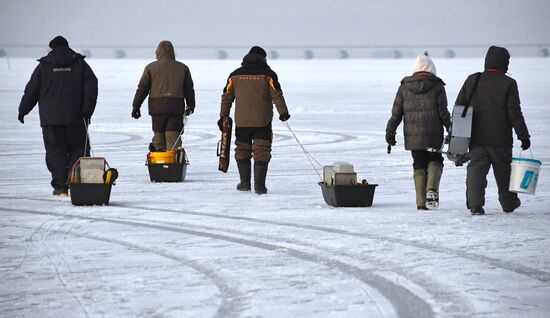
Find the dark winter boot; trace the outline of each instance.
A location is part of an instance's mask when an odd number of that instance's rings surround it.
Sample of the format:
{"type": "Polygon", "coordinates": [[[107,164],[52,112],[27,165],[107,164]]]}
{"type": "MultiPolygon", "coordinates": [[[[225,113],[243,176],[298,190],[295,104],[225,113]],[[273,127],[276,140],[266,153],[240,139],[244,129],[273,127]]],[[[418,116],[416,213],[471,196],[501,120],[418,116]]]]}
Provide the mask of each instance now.
{"type": "Polygon", "coordinates": [[[515,198],[513,205],[509,207],[505,208],[503,208],[503,211],[506,213],[510,213],[515,212],[513,211],[521,206],[521,202],[519,198],[515,198]]]}
{"type": "Polygon", "coordinates": [[[260,194],[259,195],[267,193],[267,189],[265,185],[266,178],[268,167],[268,162],[261,162],[255,161],[254,166],[254,186],[256,194],[260,194]]]}
{"type": "Polygon", "coordinates": [[[484,215],[485,213],[484,209],[482,207],[478,206],[472,206],[470,209],[471,215],[484,215]]]}
{"type": "Polygon", "coordinates": [[[251,189],[251,164],[250,160],[244,160],[242,161],[237,161],[237,164],[239,172],[240,178],[240,182],[237,186],[237,190],[242,191],[250,191],[251,189]]]}
{"type": "Polygon", "coordinates": [[[427,210],[426,205],[426,190],[427,178],[427,174],[425,169],[415,169],[413,173],[413,177],[415,186],[416,196],[416,204],[418,210],[427,210]]]}
{"type": "Polygon", "coordinates": [[[436,161],[432,161],[428,163],[427,174],[427,180],[426,207],[429,209],[434,209],[439,207],[439,196],[438,194],[443,165],[441,163],[436,161]]]}
{"type": "Polygon", "coordinates": [[[53,194],[54,196],[67,197],[68,195],[68,189],[67,187],[63,187],[61,188],[56,188],[53,190],[53,194]]]}

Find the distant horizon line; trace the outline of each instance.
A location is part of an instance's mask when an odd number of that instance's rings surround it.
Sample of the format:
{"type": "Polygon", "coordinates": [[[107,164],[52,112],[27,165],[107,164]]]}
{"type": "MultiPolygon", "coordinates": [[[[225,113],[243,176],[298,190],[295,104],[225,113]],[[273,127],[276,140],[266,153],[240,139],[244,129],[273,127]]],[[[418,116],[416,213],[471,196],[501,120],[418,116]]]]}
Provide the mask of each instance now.
{"type": "MultiPolygon", "coordinates": [[[[371,45],[260,45],[265,48],[292,49],[355,49],[391,48],[393,47],[404,48],[418,48],[422,47],[431,48],[447,48],[451,47],[466,48],[474,48],[485,47],[493,45],[501,45],[507,47],[546,47],[550,46],[550,43],[541,43],[521,44],[517,43],[511,44],[494,43],[490,44],[411,44],[371,45]]],[[[70,44],[69,47],[90,47],[112,49],[118,49],[123,48],[136,49],[156,47],[159,43],[148,45],[143,44],[137,45],[125,45],[121,44],[117,45],[105,44],[96,45],[92,44],[70,44]]],[[[202,49],[245,49],[258,44],[251,44],[246,46],[244,45],[174,45],[175,48],[202,49]]],[[[48,46],[48,45],[45,41],[44,45],[38,44],[8,44],[0,43],[0,47],[27,47],[32,48],[48,46]]]]}

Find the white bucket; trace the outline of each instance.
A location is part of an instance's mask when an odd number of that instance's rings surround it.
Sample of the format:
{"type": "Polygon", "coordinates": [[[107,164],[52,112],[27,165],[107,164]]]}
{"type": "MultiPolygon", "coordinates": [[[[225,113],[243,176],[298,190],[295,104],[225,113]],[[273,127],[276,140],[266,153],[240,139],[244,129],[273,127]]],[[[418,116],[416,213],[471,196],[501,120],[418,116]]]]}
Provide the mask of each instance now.
{"type": "Polygon", "coordinates": [[[541,161],[535,159],[519,158],[512,158],[510,182],[509,187],[509,191],[519,193],[531,194],[535,194],[538,178],[540,167],[542,163],[541,161]]]}

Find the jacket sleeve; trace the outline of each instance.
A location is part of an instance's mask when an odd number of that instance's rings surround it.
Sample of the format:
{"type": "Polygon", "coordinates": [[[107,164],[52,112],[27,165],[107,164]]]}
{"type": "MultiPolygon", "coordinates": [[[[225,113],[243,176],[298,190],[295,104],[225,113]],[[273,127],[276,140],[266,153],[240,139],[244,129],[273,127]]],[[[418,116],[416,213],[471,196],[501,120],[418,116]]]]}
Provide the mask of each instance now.
{"type": "Polygon", "coordinates": [[[91,117],[92,116],[96,106],[98,93],[98,80],[94,73],[88,64],[83,60],[84,66],[83,91],[83,98],[82,115],[91,117]]]}
{"type": "Polygon", "coordinates": [[[391,134],[395,132],[397,128],[400,124],[402,120],[403,114],[404,116],[403,101],[404,101],[401,90],[401,86],[396,94],[392,109],[392,114],[389,120],[388,121],[386,128],[386,134],[391,134]]]}
{"type": "Polygon", "coordinates": [[[271,98],[276,107],[279,114],[289,113],[283,94],[278,78],[277,74],[271,70],[270,74],[269,81],[270,92],[271,98]]]}
{"type": "Polygon", "coordinates": [[[448,105],[447,100],[446,91],[444,87],[443,86],[437,98],[439,116],[442,123],[445,127],[447,131],[449,130],[451,121],[450,118],[450,114],[448,110],[448,105]]]}
{"type": "Polygon", "coordinates": [[[138,84],[138,87],[136,91],[132,105],[135,108],[140,108],[143,102],[149,93],[151,88],[151,77],[149,71],[150,70],[146,67],[138,84]]]}
{"type": "Polygon", "coordinates": [[[195,96],[194,85],[191,74],[188,68],[186,68],[186,72],[184,80],[184,94],[187,107],[191,108],[194,112],[195,106],[195,96]]]}
{"type": "Polygon", "coordinates": [[[40,92],[41,72],[40,63],[35,69],[32,74],[30,79],[26,86],[19,106],[19,110],[18,110],[20,114],[27,115],[35,106],[39,100],[40,92]]]}
{"type": "Polygon", "coordinates": [[[228,79],[225,87],[224,88],[221,98],[221,104],[220,117],[228,117],[230,114],[230,110],[233,102],[235,98],[232,73],[228,79]]]}
{"type": "Polygon", "coordinates": [[[507,108],[508,118],[511,125],[514,129],[519,140],[529,139],[530,137],[521,109],[518,88],[515,79],[510,86],[507,95],[507,108]]]}

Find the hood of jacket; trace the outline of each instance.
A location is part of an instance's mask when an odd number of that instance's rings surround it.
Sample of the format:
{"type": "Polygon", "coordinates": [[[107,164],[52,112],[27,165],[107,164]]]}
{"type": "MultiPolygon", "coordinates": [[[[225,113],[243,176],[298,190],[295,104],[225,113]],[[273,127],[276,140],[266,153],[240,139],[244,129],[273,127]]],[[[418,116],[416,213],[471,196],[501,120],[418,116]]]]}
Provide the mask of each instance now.
{"type": "Polygon", "coordinates": [[[265,58],[258,54],[254,53],[250,53],[246,55],[245,55],[241,64],[244,68],[253,68],[251,69],[257,68],[255,69],[264,68],[269,68],[265,58]]]}
{"type": "Polygon", "coordinates": [[[400,83],[405,86],[408,90],[415,94],[424,94],[430,90],[439,83],[446,85],[440,78],[436,76],[431,73],[425,72],[418,72],[410,76],[404,78],[400,83]]]}
{"type": "Polygon", "coordinates": [[[497,69],[503,71],[505,74],[508,70],[510,55],[506,48],[494,46],[491,46],[488,50],[485,59],[485,69],[497,69]]]}
{"type": "Polygon", "coordinates": [[[70,65],[77,59],[84,59],[84,56],[75,52],[67,46],[58,46],[50,52],[49,51],[48,55],[38,59],[38,61],[50,64],[56,67],[61,67],[70,65]]]}
{"type": "Polygon", "coordinates": [[[436,69],[435,65],[429,56],[425,54],[418,55],[416,59],[413,68],[413,72],[428,72],[434,74],[432,75],[436,75],[436,69]]]}
{"type": "Polygon", "coordinates": [[[175,53],[174,48],[171,42],[164,40],[166,41],[162,41],[159,43],[155,53],[156,53],[156,57],[158,60],[161,59],[170,59],[175,60],[175,53]]]}

